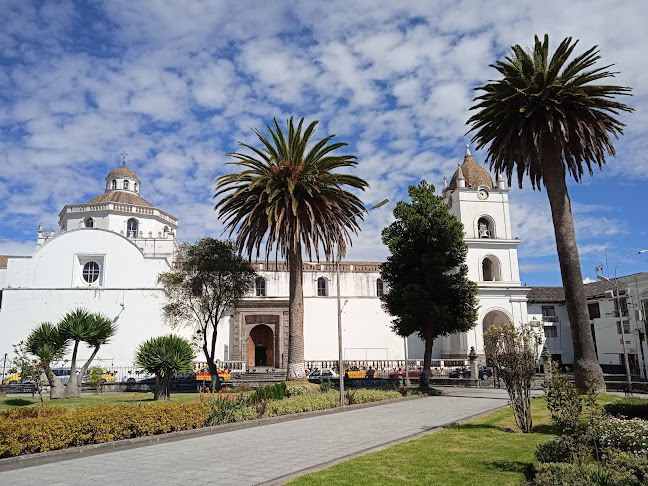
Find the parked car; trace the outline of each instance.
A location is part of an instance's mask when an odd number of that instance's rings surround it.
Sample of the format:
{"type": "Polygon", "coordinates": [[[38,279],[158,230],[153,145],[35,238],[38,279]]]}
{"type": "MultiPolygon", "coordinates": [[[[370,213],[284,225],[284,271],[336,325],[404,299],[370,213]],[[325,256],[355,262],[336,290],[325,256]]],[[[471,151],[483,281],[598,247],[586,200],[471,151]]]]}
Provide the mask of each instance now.
{"type": "MultiPolygon", "coordinates": [[[[204,366],[197,370],[196,371],[196,379],[201,381],[205,380],[206,381],[211,381],[211,375],[208,366],[204,366]]],[[[218,375],[223,379],[220,381],[226,381],[231,379],[231,371],[217,366],[218,375]]]]}
{"type": "Polygon", "coordinates": [[[308,381],[314,383],[319,383],[321,378],[323,381],[330,380],[339,380],[339,376],[336,372],[331,369],[327,368],[320,369],[316,369],[310,372],[307,376],[308,381]]]}
{"type": "Polygon", "coordinates": [[[345,369],[345,376],[348,376],[350,378],[365,378],[368,370],[368,367],[364,365],[351,365],[345,369]]]}
{"type": "MultiPolygon", "coordinates": [[[[419,365],[420,366],[409,366],[407,370],[407,374],[409,378],[419,378],[423,372],[424,367],[419,365]]],[[[390,378],[405,377],[405,368],[401,368],[401,369],[391,374],[390,373],[390,378]]],[[[430,376],[432,376],[432,372],[430,370],[430,376]]]]}
{"type": "Polygon", "coordinates": [[[27,376],[22,378],[20,374],[16,373],[6,377],[1,384],[5,385],[28,384],[34,384],[32,377],[27,376]]]}
{"type": "Polygon", "coordinates": [[[58,377],[60,381],[64,384],[66,384],[69,382],[71,373],[71,369],[67,368],[55,368],[53,369],[52,370],[53,374],[58,377]]]}
{"type": "MultiPolygon", "coordinates": [[[[470,367],[464,366],[454,370],[449,374],[449,378],[471,378],[471,374],[470,367]]],[[[481,380],[492,377],[493,374],[492,369],[485,367],[481,365],[478,365],[478,373],[481,380]]]]}
{"type": "MultiPolygon", "coordinates": [[[[101,374],[100,376],[101,384],[110,383],[115,382],[115,372],[110,372],[103,368],[99,368],[101,374]]],[[[90,383],[90,375],[92,372],[92,368],[86,373],[89,373],[82,378],[82,383],[90,383]]]]}

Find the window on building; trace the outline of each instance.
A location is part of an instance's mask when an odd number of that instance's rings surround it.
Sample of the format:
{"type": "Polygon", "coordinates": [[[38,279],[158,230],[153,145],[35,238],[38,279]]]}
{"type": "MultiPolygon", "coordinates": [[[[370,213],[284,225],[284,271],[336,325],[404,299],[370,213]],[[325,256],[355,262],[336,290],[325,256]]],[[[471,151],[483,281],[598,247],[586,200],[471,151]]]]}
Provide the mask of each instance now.
{"type": "Polygon", "coordinates": [[[98,263],[94,261],[90,261],[85,264],[82,271],[82,276],[85,281],[90,284],[94,283],[98,280],[100,273],[100,268],[98,263]]]}
{"type": "MultiPolygon", "coordinates": [[[[626,334],[630,334],[631,330],[629,321],[623,321],[623,333],[626,334]]],[[[618,322],[616,323],[617,329],[617,334],[622,334],[621,331],[621,324],[622,323],[618,322]]]]}
{"type": "Polygon", "coordinates": [[[137,192],[138,192],[138,183],[134,183],[134,191],[137,192]]]}
{"type": "Polygon", "coordinates": [[[319,277],[317,281],[317,295],[320,296],[326,296],[328,295],[327,286],[327,281],[323,277],[319,277]]]}
{"type": "Polygon", "coordinates": [[[588,303],[588,307],[589,315],[590,320],[594,319],[599,318],[601,317],[600,312],[600,307],[598,302],[594,303],[588,303]]]}
{"type": "Polygon", "coordinates": [[[262,278],[257,278],[255,284],[255,290],[256,296],[266,296],[266,281],[262,278]]]}
{"type": "Polygon", "coordinates": [[[93,228],[94,226],[94,222],[93,218],[89,217],[85,219],[85,227],[88,228],[93,228]]]}
{"type": "Polygon", "coordinates": [[[132,218],[130,218],[127,222],[127,236],[132,237],[136,237],[138,233],[138,223],[136,219],[132,218]]]}
{"type": "Polygon", "coordinates": [[[117,182],[116,180],[112,180],[111,187],[113,189],[117,189],[117,182]]]}
{"type": "Polygon", "coordinates": [[[558,335],[557,328],[552,326],[546,326],[548,327],[544,327],[544,332],[545,338],[554,338],[558,337],[558,335]]]}
{"type": "Polygon", "coordinates": [[[486,218],[479,218],[478,223],[478,238],[493,238],[493,226],[491,222],[486,218]]]}
{"type": "Polygon", "coordinates": [[[555,307],[553,306],[542,306],[542,313],[543,317],[555,317],[555,307]]]}
{"type": "Polygon", "coordinates": [[[129,187],[129,182],[128,180],[124,180],[123,185],[123,189],[127,190],[129,187]]]}
{"type": "Polygon", "coordinates": [[[384,284],[382,280],[380,279],[379,278],[376,282],[376,295],[379,297],[383,295],[384,293],[384,284]]]}
{"type": "Polygon", "coordinates": [[[491,257],[485,257],[482,263],[482,271],[483,281],[501,281],[499,263],[495,258],[491,257]]]}

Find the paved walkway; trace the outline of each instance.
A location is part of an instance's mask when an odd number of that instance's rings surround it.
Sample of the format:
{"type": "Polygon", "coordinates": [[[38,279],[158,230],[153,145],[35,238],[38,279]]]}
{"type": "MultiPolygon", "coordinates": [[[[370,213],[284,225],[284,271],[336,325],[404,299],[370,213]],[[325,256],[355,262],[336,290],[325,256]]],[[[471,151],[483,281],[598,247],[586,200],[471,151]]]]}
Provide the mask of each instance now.
{"type": "Polygon", "coordinates": [[[489,389],[445,389],[443,395],[307,418],[133,449],[74,459],[0,473],[0,484],[16,486],[46,483],[50,485],[127,485],[160,484],[188,486],[193,485],[249,485],[270,482],[291,474],[419,434],[427,430],[507,405],[506,391],[489,389]]]}

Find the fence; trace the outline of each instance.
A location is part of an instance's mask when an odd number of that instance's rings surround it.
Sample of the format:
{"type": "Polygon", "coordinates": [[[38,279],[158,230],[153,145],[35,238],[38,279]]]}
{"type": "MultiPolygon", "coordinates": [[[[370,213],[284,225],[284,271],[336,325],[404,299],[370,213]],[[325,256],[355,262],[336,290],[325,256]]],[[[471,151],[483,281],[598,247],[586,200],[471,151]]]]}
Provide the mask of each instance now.
{"type": "MultiPolygon", "coordinates": [[[[343,363],[345,370],[355,365],[370,367],[375,370],[375,377],[380,378],[387,378],[392,377],[397,374],[404,374],[404,371],[400,373],[405,367],[405,360],[345,360],[343,363]]],[[[463,370],[469,367],[469,360],[431,360],[431,372],[432,378],[463,378],[463,370]]],[[[328,360],[322,361],[306,361],[306,368],[309,370],[330,368],[339,374],[338,361],[328,360]]],[[[423,360],[417,360],[407,359],[408,374],[414,377],[418,377],[423,369],[423,360]]]]}

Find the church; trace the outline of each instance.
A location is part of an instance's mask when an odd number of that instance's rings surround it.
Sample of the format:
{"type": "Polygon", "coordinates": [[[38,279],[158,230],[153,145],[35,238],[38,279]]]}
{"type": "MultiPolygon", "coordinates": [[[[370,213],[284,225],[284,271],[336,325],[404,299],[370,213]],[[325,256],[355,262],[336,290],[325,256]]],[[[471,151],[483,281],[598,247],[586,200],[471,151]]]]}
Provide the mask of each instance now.
{"type": "MultiPolygon", "coordinates": [[[[116,366],[129,366],[139,343],[151,337],[170,332],[162,323],[163,292],[156,282],[158,274],[174,267],[177,245],[178,219],[162,209],[154,207],[141,197],[141,180],[124,164],[106,176],[104,193],[84,203],[65,206],[59,214],[59,231],[46,232],[39,226],[35,252],[32,256],[0,258],[0,353],[11,353],[11,345],[22,341],[35,325],[43,321],[57,322],[66,312],[79,306],[107,315],[120,325],[113,342],[102,347],[97,358],[99,362],[116,366]]],[[[468,148],[463,161],[441,193],[451,212],[464,224],[468,255],[469,278],[478,283],[479,318],[474,330],[437,339],[432,350],[434,359],[465,359],[473,345],[483,360],[483,330],[492,325],[527,322],[527,289],[520,285],[517,251],[520,240],[512,237],[507,186],[500,174],[494,182],[487,170],[477,164],[468,148]]],[[[219,324],[216,356],[221,360],[242,362],[246,366],[269,366],[281,369],[286,367],[288,342],[288,268],[284,262],[253,262],[259,276],[248,297],[219,324]]],[[[379,274],[380,262],[341,261],[340,266],[344,359],[361,361],[403,360],[406,343],[390,329],[391,318],[383,311],[379,297],[386,290],[379,274]]],[[[336,273],[336,264],[304,262],[304,344],[306,361],[335,361],[338,355],[336,273]]],[[[414,336],[407,339],[409,359],[423,358],[423,343],[414,336]]]]}

